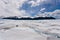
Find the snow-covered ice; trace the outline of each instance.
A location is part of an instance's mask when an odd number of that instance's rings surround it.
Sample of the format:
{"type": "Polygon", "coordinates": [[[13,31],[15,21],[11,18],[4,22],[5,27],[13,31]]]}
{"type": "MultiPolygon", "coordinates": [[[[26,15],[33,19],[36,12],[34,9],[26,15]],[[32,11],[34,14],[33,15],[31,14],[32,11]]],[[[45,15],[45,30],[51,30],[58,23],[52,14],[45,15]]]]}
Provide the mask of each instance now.
{"type": "Polygon", "coordinates": [[[54,20],[10,20],[0,19],[0,40],[60,40],[60,25],[59,22],[60,24],[60,19],[54,20]]]}

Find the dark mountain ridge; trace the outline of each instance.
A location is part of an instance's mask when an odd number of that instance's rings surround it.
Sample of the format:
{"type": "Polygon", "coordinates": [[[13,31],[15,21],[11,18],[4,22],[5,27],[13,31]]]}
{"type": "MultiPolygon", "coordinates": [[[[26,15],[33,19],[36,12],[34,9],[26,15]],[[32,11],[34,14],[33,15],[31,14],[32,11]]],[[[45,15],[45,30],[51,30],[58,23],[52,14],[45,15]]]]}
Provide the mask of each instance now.
{"type": "Polygon", "coordinates": [[[12,17],[5,17],[1,19],[6,19],[17,20],[39,20],[50,19],[56,19],[53,17],[33,17],[35,18],[27,17],[23,17],[19,18],[16,16],[12,17]]]}

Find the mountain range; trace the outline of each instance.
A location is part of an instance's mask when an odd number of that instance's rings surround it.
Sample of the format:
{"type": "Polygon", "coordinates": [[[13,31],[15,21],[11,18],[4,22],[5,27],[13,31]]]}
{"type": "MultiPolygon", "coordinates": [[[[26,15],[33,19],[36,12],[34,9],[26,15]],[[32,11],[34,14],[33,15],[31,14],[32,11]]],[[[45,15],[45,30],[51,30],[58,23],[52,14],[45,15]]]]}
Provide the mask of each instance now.
{"type": "Polygon", "coordinates": [[[1,19],[6,19],[17,20],[44,20],[51,19],[55,19],[57,18],[51,17],[33,17],[35,18],[27,17],[23,17],[19,18],[15,16],[13,17],[5,17],[1,19]]]}

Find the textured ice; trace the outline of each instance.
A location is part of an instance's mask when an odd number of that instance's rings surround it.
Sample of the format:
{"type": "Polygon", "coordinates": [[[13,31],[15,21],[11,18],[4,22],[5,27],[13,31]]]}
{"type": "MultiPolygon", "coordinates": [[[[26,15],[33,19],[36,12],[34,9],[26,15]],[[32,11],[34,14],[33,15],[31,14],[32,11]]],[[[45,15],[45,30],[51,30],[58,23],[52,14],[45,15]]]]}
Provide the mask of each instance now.
{"type": "Polygon", "coordinates": [[[0,19],[0,40],[60,40],[60,25],[59,22],[60,24],[60,19],[54,20],[6,20],[0,19]]]}

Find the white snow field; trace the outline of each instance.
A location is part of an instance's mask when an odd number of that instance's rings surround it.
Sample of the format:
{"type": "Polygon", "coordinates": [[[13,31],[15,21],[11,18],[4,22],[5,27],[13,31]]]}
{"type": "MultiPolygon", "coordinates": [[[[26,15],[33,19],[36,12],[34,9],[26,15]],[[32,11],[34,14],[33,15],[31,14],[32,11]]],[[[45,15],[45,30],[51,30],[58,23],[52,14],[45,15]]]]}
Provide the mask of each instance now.
{"type": "Polygon", "coordinates": [[[60,40],[60,19],[54,20],[10,20],[0,19],[0,40],[60,40]]]}

